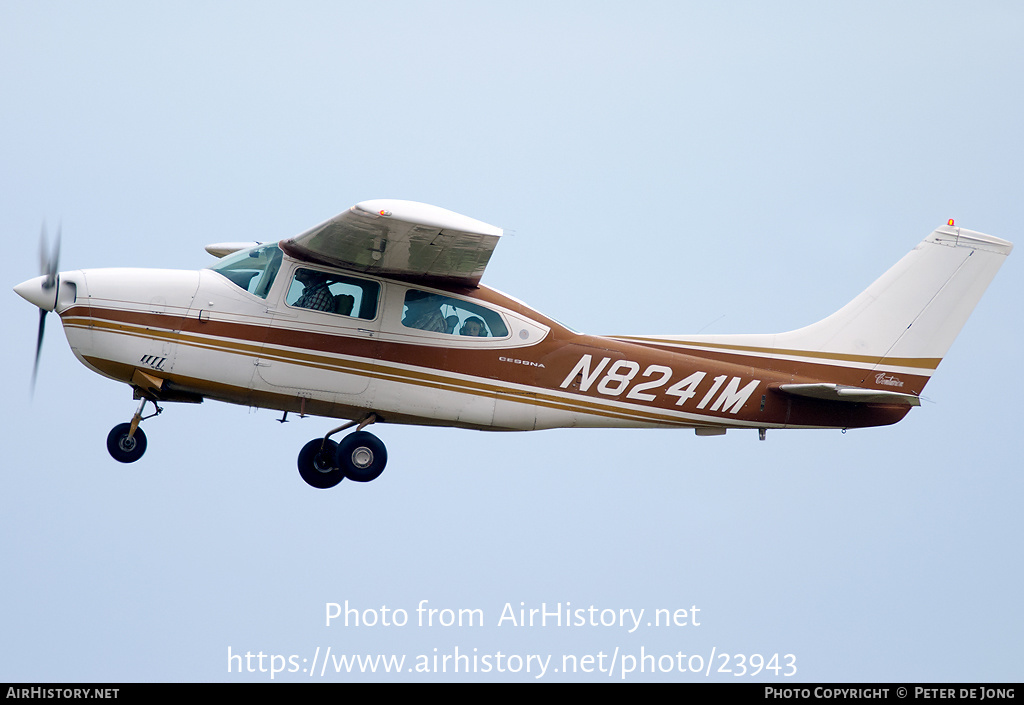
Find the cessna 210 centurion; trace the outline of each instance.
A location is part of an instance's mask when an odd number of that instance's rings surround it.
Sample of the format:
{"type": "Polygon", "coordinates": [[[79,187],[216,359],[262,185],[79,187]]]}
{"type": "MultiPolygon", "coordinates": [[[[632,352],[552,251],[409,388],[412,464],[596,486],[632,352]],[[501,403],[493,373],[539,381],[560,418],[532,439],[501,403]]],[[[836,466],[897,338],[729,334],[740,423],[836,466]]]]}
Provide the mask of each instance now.
{"type": "Polygon", "coordinates": [[[367,200],[295,237],[271,244],[225,243],[206,248],[221,259],[205,270],[97,269],[58,272],[56,251],[44,260],[44,275],[19,284],[14,291],[41,309],[36,365],[47,311],[57,312],[76,358],[95,372],[130,385],[139,404],[130,422],[117,425],[107,437],[108,452],[121,463],[138,461],[148,445],[139,422],[163,411],[158,403],[215,400],[282,411],[350,421],[303,446],[297,458],[301,477],[314,488],[329,488],[345,479],[368,482],[381,474],[387,459],[384,443],[364,428],[377,422],[512,431],[573,427],[692,428],[700,436],[724,434],[728,429],[757,429],[762,439],[768,429],[868,427],[895,423],[907,414],[1012,247],[1010,242],[948,224],[938,228],[848,305],[818,323],[785,333],[746,335],[628,335],[605,337],[578,334],[515,299],[478,283],[503,230],[442,208],[408,201],[367,200]],[[330,437],[353,426],[356,430],[337,442],[330,437]],[[148,402],[157,410],[145,416],[148,402]]]}

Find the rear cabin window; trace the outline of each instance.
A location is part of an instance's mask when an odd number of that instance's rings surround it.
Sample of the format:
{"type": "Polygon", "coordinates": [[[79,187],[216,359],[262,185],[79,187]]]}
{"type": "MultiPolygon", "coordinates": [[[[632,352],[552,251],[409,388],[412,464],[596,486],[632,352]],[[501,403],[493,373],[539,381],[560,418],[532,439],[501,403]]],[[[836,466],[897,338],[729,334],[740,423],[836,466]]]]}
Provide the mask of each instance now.
{"type": "Polygon", "coordinates": [[[311,309],[339,315],[368,320],[375,319],[381,286],[376,282],[304,268],[300,268],[295,272],[286,297],[286,304],[291,307],[311,309]]]}
{"type": "Polygon", "coordinates": [[[508,330],[500,314],[478,304],[437,294],[416,290],[409,290],[405,297],[402,322],[404,327],[473,338],[505,338],[508,334],[508,330]]]}

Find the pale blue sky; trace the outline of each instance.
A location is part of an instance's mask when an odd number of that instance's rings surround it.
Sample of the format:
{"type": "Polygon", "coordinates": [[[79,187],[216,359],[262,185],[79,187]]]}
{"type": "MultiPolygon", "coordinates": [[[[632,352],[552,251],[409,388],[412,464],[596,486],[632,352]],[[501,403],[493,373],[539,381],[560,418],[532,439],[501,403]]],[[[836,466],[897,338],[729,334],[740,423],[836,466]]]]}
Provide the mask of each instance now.
{"type": "MultiPolygon", "coordinates": [[[[203,267],[207,242],[288,237],[366,198],[399,198],[430,202],[508,229],[483,280],[584,332],[600,333],[772,332],[803,326],[839,308],[945,219],[1020,243],[1024,10],[1018,3],[344,2],[0,2],[0,228],[8,248],[0,267],[8,287],[37,274],[37,238],[42,221],[63,226],[62,268],[113,266],[203,267]],[[646,292],[640,307],[622,294],[646,292]]],[[[852,432],[751,432],[704,439],[682,431],[549,431],[524,435],[378,426],[391,460],[379,481],[322,492],[305,486],[294,467],[298,448],[333,425],[313,418],[280,425],[276,413],[221,405],[173,406],[146,424],[150,450],[134,467],[115,464],[103,448],[106,432],[134,412],[130,389],[94,375],[76,362],[52,316],[34,398],[28,393],[38,313],[8,289],[0,308],[10,328],[0,353],[7,380],[2,425],[7,448],[0,487],[0,681],[262,681],[269,675],[228,673],[227,649],[312,658],[316,649],[365,654],[495,653],[562,654],[796,654],[797,676],[767,681],[1020,681],[1022,672],[1020,415],[1021,265],[1016,252],[1000,272],[926,391],[927,402],[896,427],[852,432]],[[498,628],[501,609],[524,602],[618,609],[701,608],[700,628],[498,628]],[[414,611],[424,598],[434,607],[482,609],[487,626],[458,629],[324,627],[325,602],[414,611]]],[[[367,680],[531,680],[534,673],[404,674],[367,680]]],[[[620,675],[549,673],[543,680],[617,681],[620,675]]],[[[352,680],[297,673],[274,680],[352,680]]],[[[705,677],[674,673],[654,678],[703,681],[705,677]]]]}

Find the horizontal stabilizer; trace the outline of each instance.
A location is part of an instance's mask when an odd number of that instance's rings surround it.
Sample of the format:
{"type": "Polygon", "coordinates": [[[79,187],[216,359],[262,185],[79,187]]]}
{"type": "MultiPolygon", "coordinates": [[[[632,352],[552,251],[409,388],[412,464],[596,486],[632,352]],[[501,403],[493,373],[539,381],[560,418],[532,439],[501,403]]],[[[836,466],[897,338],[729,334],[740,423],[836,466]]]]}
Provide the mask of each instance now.
{"type": "Polygon", "coordinates": [[[892,391],[862,388],[836,384],[822,383],[812,383],[810,384],[785,384],[778,387],[780,391],[794,395],[826,400],[859,403],[872,403],[899,404],[913,406],[920,406],[920,401],[917,395],[892,391]]]}

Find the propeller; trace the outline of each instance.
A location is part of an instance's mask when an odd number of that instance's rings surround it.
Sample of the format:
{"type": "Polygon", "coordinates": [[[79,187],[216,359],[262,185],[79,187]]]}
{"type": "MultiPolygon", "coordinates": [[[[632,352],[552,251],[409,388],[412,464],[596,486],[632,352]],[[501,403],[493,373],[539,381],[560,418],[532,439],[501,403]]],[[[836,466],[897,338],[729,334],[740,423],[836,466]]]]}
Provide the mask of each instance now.
{"type": "Polygon", "coordinates": [[[47,230],[44,222],[41,230],[39,251],[40,255],[40,268],[43,279],[41,285],[42,293],[50,300],[50,292],[52,292],[52,303],[48,309],[40,305],[39,312],[39,322],[32,380],[32,390],[34,391],[38,370],[45,328],[46,313],[55,308],[59,287],[59,264],[61,240],[61,229],[58,224],[56,239],[51,249],[48,243],[47,230]]]}

